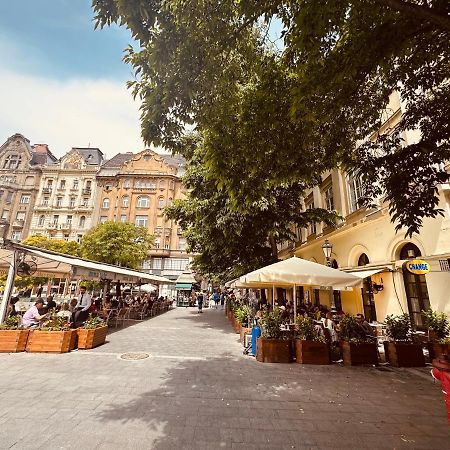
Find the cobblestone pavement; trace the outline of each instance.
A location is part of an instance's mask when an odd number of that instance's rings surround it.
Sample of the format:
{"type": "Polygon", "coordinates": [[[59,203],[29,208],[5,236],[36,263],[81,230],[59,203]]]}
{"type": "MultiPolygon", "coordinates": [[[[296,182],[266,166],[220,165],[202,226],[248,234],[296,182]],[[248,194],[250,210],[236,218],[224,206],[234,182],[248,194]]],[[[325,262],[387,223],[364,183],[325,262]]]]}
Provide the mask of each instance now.
{"type": "Polygon", "coordinates": [[[450,449],[450,433],[439,386],[432,382],[426,371],[344,367],[262,364],[242,355],[242,348],[221,310],[207,310],[200,316],[192,309],[179,308],[158,317],[112,332],[106,345],[90,351],[79,351],[61,355],[41,354],[0,354],[0,448],[25,449],[265,449],[450,449]],[[145,352],[151,356],[141,360],[124,360],[119,357],[123,352],[145,352]]]}

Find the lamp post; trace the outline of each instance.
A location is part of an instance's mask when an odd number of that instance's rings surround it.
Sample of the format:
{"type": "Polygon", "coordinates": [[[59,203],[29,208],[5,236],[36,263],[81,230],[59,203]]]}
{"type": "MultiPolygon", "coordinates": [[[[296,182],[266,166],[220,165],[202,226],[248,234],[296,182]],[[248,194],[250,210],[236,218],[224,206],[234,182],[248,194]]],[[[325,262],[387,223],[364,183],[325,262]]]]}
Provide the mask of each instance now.
{"type": "MultiPolygon", "coordinates": [[[[331,264],[332,244],[326,238],[322,246],[322,249],[324,253],[326,260],[326,265],[331,268],[331,264]]],[[[330,287],[330,298],[331,312],[333,316],[333,319],[336,315],[336,309],[333,291],[332,287],[330,287]]]]}

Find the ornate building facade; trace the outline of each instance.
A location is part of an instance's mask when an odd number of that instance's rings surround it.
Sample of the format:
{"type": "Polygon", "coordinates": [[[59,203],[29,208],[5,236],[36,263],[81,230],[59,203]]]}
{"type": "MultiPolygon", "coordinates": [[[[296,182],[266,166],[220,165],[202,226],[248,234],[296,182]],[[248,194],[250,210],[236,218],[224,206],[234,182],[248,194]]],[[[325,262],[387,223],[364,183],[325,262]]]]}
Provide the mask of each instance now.
{"type": "Polygon", "coordinates": [[[184,271],[191,257],[185,251],[186,241],[176,223],[164,217],[163,208],[177,199],[183,198],[185,193],[181,180],[185,163],[183,158],[157,154],[150,150],[145,150],[137,154],[127,153],[117,155],[102,166],[97,175],[98,191],[95,222],[99,223],[110,221],[130,222],[138,226],[146,227],[150,233],[155,236],[155,243],[150,253],[148,260],[144,262],[143,268],[155,274],[159,274],[174,280],[184,271]]]}
{"type": "Polygon", "coordinates": [[[45,144],[31,146],[30,141],[20,134],[13,134],[0,148],[0,218],[8,223],[6,238],[11,240],[20,241],[29,234],[34,209],[43,167],[47,164],[53,164],[56,160],[45,144]]]}
{"type": "Polygon", "coordinates": [[[102,152],[97,148],[73,148],[59,160],[43,167],[29,234],[42,235],[52,238],[81,241],[82,237],[93,225],[94,210],[96,203],[97,188],[96,183],[96,174],[104,160],[102,152]]]}

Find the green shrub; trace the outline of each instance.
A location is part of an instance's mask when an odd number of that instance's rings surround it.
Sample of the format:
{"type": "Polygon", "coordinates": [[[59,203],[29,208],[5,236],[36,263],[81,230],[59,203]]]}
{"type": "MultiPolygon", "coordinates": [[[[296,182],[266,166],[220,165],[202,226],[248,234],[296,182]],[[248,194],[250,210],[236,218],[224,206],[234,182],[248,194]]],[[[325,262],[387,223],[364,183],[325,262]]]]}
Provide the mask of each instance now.
{"type": "Polygon", "coordinates": [[[279,307],[275,307],[272,312],[266,309],[262,312],[261,316],[260,321],[262,332],[262,338],[269,339],[279,339],[284,337],[280,327],[283,321],[282,316],[282,311],[279,307]]]}
{"type": "Polygon", "coordinates": [[[354,315],[346,314],[339,323],[339,335],[341,340],[352,342],[370,342],[364,330],[358,323],[354,315]]]}
{"type": "Polygon", "coordinates": [[[20,329],[21,327],[20,323],[21,325],[20,317],[18,316],[11,316],[7,318],[6,318],[4,322],[0,325],[0,329],[5,330],[13,330],[20,329]]]}
{"type": "Polygon", "coordinates": [[[412,339],[411,333],[412,329],[410,316],[406,312],[405,314],[394,316],[396,315],[390,315],[386,316],[384,324],[386,325],[386,333],[389,338],[394,341],[411,341],[412,339]]]}
{"type": "Polygon", "coordinates": [[[325,337],[317,329],[312,319],[308,317],[302,315],[298,315],[295,320],[296,326],[296,338],[302,340],[321,342],[325,342],[325,337]]]}
{"type": "Polygon", "coordinates": [[[448,340],[450,333],[450,322],[448,317],[446,313],[442,312],[433,311],[432,309],[422,311],[425,319],[425,325],[429,330],[434,332],[438,341],[446,342],[448,340]]]}
{"type": "Polygon", "coordinates": [[[101,318],[97,316],[98,317],[93,317],[90,313],[89,316],[82,327],[80,328],[87,329],[94,329],[102,327],[107,325],[105,321],[101,318]]]}

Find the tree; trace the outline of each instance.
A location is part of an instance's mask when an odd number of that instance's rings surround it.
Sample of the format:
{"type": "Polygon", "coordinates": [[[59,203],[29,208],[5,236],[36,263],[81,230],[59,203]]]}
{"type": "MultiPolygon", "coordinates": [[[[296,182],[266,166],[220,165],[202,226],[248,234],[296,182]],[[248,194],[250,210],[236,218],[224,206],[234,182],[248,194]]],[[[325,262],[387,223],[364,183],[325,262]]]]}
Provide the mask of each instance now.
{"type": "MultiPolygon", "coordinates": [[[[259,189],[259,181],[276,187],[293,181],[299,168],[298,180],[304,182],[307,171],[301,171],[304,161],[317,159],[317,165],[310,165],[314,178],[323,167],[338,166],[359,171],[365,182],[368,203],[373,196],[386,196],[392,217],[399,226],[406,226],[409,234],[419,231],[423,218],[437,215],[437,186],[449,177],[440,164],[450,157],[448,116],[450,112],[449,65],[449,3],[442,0],[359,0],[355,1],[281,0],[252,0],[244,2],[199,0],[190,2],[93,0],[97,25],[104,26],[115,22],[128,26],[139,45],[138,51],[128,47],[125,58],[136,70],[136,79],[129,85],[142,101],[142,135],[148,141],[179,151],[186,123],[194,126],[205,139],[212,139],[204,159],[208,171],[207,178],[212,178],[240,203],[257,201],[265,187],[259,189]],[[238,145],[229,145],[241,129],[232,128],[233,103],[240,93],[254,90],[260,99],[274,98],[269,76],[274,66],[286,81],[279,86],[276,101],[265,104],[266,117],[275,117],[281,96],[288,104],[289,119],[286,124],[301,131],[297,147],[282,140],[276,152],[271,144],[266,148],[260,134],[263,115],[241,115],[247,120],[245,139],[240,140],[237,156],[228,152],[224,160],[224,149],[236,149],[238,145]],[[398,127],[383,135],[377,136],[390,93],[394,90],[400,91],[406,110],[398,127]],[[284,51],[278,55],[267,45],[268,25],[275,16],[283,23],[284,51]],[[418,129],[421,137],[414,143],[401,141],[406,129],[418,129]],[[234,169],[238,165],[245,176],[237,182],[234,169]],[[268,165],[275,170],[264,173],[268,165]],[[375,133],[373,142],[366,138],[375,133]]],[[[265,136],[273,144],[280,132],[280,123],[265,130],[265,136]]],[[[245,101],[233,104],[245,106],[245,101]]]]}
{"type": "Polygon", "coordinates": [[[153,242],[153,238],[145,227],[136,227],[134,224],[109,221],[98,225],[85,234],[82,240],[80,251],[83,257],[89,259],[100,262],[122,266],[134,269],[139,268],[141,262],[147,258],[151,246],[153,242]]]}
{"type": "Polygon", "coordinates": [[[75,256],[80,256],[80,246],[77,242],[73,241],[67,241],[60,239],[50,239],[44,236],[33,235],[28,237],[22,241],[23,244],[44,249],[56,252],[70,255],[75,256]]]}

